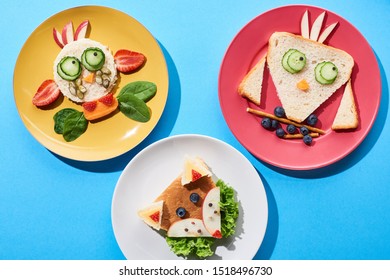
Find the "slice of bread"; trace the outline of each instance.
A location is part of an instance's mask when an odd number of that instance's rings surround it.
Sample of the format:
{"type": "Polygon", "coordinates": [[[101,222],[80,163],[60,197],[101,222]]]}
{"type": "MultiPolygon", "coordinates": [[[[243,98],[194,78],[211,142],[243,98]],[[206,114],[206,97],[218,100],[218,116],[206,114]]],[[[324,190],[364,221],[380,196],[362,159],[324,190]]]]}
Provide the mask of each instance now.
{"type": "Polygon", "coordinates": [[[350,79],[354,62],[353,58],[343,50],[337,49],[312,40],[306,39],[301,36],[285,32],[275,32],[270,36],[267,57],[267,62],[273,82],[276,88],[278,96],[285,110],[287,118],[298,122],[302,122],[332,95],[338,89],[350,79]],[[306,55],[306,63],[304,67],[300,72],[292,74],[284,69],[282,63],[283,56],[289,49],[296,49],[306,55]],[[332,84],[323,85],[316,81],[314,68],[318,64],[324,61],[331,61],[338,67],[338,75],[332,84]],[[304,91],[297,86],[299,82],[305,80],[308,86],[304,91]]]}
{"type": "Polygon", "coordinates": [[[238,88],[238,92],[241,96],[246,98],[257,105],[260,105],[261,100],[261,96],[263,77],[264,70],[266,59],[266,55],[260,59],[252,69],[245,75],[238,88]]]}
{"type": "Polygon", "coordinates": [[[331,128],[334,130],[338,130],[353,129],[357,128],[359,123],[358,119],[358,115],[356,106],[353,92],[351,82],[351,80],[349,80],[345,88],[338,110],[335,117],[331,128]]]}

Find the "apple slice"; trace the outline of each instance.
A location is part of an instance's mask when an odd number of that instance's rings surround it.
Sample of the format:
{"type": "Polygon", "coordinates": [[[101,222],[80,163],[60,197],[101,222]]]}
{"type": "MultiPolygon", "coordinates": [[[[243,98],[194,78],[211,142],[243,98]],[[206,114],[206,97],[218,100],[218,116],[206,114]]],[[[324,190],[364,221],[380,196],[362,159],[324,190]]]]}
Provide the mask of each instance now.
{"type": "Polygon", "coordinates": [[[199,219],[192,218],[188,218],[186,219],[180,220],[176,222],[171,225],[167,232],[167,236],[170,237],[211,237],[211,235],[204,226],[203,220],[199,219]]]}
{"type": "Polygon", "coordinates": [[[202,208],[202,215],[205,227],[209,233],[213,236],[217,238],[222,238],[221,231],[221,219],[219,201],[220,203],[220,190],[217,186],[209,191],[204,199],[204,202],[202,208]]]}
{"type": "Polygon", "coordinates": [[[86,38],[86,35],[88,30],[89,24],[89,20],[86,20],[82,22],[81,23],[77,28],[74,35],[74,40],[77,41],[77,40],[82,38],[86,38]]]}
{"type": "Polygon", "coordinates": [[[62,40],[62,36],[60,32],[54,28],[53,29],[53,34],[54,40],[59,47],[62,48],[64,47],[64,44],[62,40]]]}
{"type": "Polygon", "coordinates": [[[157,230],[159,230],[161,226],[162,215],[163,209],[163,201],[157,201],[159,202],[155,202],[148,206],[138,211],[138,214],[141,219],[147,224],[153,228],[157,230]]]}
{"type": "Polygon", "coordinates": [[[65,45],[74,41],[73,23],[71,21],[65,25],[62,31],[62,40],[64,45],[65,45]]]}
{"type": "Polygon", "coordinates": [[[309,10],[306,10],[301,20],[301,33],[302,37],[309,39],[310,35],[309,28],[308,11],[309,10]]]}
{"type": "Polygon", "coordinates": [[[312,26],[310,33],[310,39],[314,41],[317,41],[318,37],[322,27],[323,22],[325,15],[325,11],[324,11],[317,17],[312,26]]]}
{"type": "Polygon", "coordinates": [[[323,43],[330,34],[334,29],[338,23],[339,22],[336,22],[332,24],[327,27],[321,34],[318,40],[319,43],[323,43]]]}

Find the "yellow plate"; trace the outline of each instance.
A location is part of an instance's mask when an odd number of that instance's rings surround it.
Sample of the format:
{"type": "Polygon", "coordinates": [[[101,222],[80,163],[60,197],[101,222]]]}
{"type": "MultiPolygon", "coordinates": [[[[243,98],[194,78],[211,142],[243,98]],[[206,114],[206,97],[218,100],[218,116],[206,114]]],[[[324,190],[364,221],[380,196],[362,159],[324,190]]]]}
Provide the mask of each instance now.
{"type": "Polygon", "coordinates": [[[110,8],[95,6],[82,6],[63,11],[51,17],[42,23],[29,37],[22,48],[16,63],[14,75],[14,97],[21,119],[31,134],[44,146],[50,151],[67,158],[83,161],[95,161],[113,158],[130,150],[141,142],[155,127],[163,112],[168,94],[168,72],[164,56],[157,42],[149,31],[135,19],[124,13],[110,8]],[[47,109],[39,109],[32,104],[32,99],[40,84],[47,79],[53,79],[53,62],[61,49],[54,41],[52,33],[54,28],[61,31],[65,24],[72,20],[75,29],[85,19],[90,20],[90,33],[87,37],[108,46],[114,54],[118,49],[127,49],[143,53],[147,58],[146,64],[137,72],[125,75],[120,73],[116,93],[129,82],[141,80],[153,82],[157,85],[157,92],[154,98],[147,103],[151,111],[151,119],[145,123],[135,122],[119,112],[98,122],[90,122],[86,132],[73,142],[66,142],[61,135],[55,134],[53,117],[55,113],[64,108],[74,108],[82,112],[82,107],[65,98],[59,98],[54,105],[47,109]]]}

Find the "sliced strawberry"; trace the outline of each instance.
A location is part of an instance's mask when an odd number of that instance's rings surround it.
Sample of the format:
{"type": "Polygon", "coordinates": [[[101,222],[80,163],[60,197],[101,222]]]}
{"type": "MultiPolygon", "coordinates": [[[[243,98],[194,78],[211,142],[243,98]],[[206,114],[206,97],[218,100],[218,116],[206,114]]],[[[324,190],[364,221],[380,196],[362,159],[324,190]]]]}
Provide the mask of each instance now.
{"type": "Polygon", "coordinates": [[[219,238],[218,239],[222,238],[222,235],[220,231],[218,230],[217,230],[211,235],[215,238],[219,238]]]}
{"type": "Polygon", "coordinates": [[[43,82],[39,87],[32,100],[32,102],[34,105],[39,107],[46,106],[54,102],[58,98],[60,94],[60,90],[56,83],[55,84],[54,80],[48,79],[43,82]]]}
{"type": "Polygon", "coordinates": [[[83,108],[87,111],[92,112],[96,109],[97,105],[97,101],[95,99],[94,101],[86,102],[82,104],[83,108]]]}
{"type": "Polygon", "coordinates": [[[106,105],[106,106],[110,106],[112,105],[114,100],[112,99],[114,98],[112,93],[108,94],[98,99],[98,101],[106,105]]]}
{"type": "Polygon", "coordinates": [[[127,73],[132,72],[136,70],[142,66],[145,62],[146,61],[146,57],[141,53],[123,49],[120,49],[115,53],[114,58],[117,70],[122,73],[127,73]]]}
{"type": "Polygon", "coordinates": [[[160,211],[158,211],[156,212],[151,215],[150,216],[150,217],[153,221],[157,223],[158,221],[159,223],[160,215],[160,211]]]}
{"type": "Polygon", "coordinates": [[[192,170],[192,181],[195,181],[201,178],[202,176],[200,173],[193,169],[192,170]]]}

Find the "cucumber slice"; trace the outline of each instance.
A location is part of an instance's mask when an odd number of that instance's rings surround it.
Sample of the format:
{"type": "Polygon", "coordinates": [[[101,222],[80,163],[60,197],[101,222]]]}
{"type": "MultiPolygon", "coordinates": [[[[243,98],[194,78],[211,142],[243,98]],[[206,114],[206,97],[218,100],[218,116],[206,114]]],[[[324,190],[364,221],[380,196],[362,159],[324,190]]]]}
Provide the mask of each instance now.
{"type": "Polygon", "coordinates": [[[66,80],[71,81],[75,80],[80,76],[82,69],[80,63],[78,59],[74,57],[67,56],[63,58],[62,58],[60,62],[58,63],[57,68],[57,72],[59,76],[66,80]]]}
{"type": "Polygon", "coordinates": [[[338,70],[334,63],[330,62],[325,62],[323,66],[321,67],[320,74],[325,80],[334,81],[336,78],[338,74],[338,70]]]}
{"type": "Polygon", "coordinates": [[[293,69],[296,73],[302,70],[306,64],[306,59],[305,55],[301,52],[297,50],[296,51],[291,53],[288,57],[287,59],[287,63],[291,69],[293,69]]]}
{"type": "Polygon", "coordinates": [[[97,48],[87,48],[83,53],[81,57],[81,61],[85,68],[89,70],[90,71],[95,71],[100,70],[103,66],[105,62],[105,55],[103,51],[101,49],[97,48]]]}
{"type": "Polygon", "coordinates": [[[323,67],[327,62],[325,61],[316,65],[315,70],[315,78],[317,82],[324,85],[331,84],[333,83],[335,79],[331,80],[328,80],[324,78],[321,74],[321,71],[323,67]]]}
{"type": "Polygon", "coordinates": [[[291,54],[295,52],[297,52],[297,50],[295,49],[289,49],[283,56],[282,61],[282,65],[284,69],[290,73],[292,73],[293,74],[297,72],[289,66],[291,65],[288,64],[288,59],[291,54]]]}

